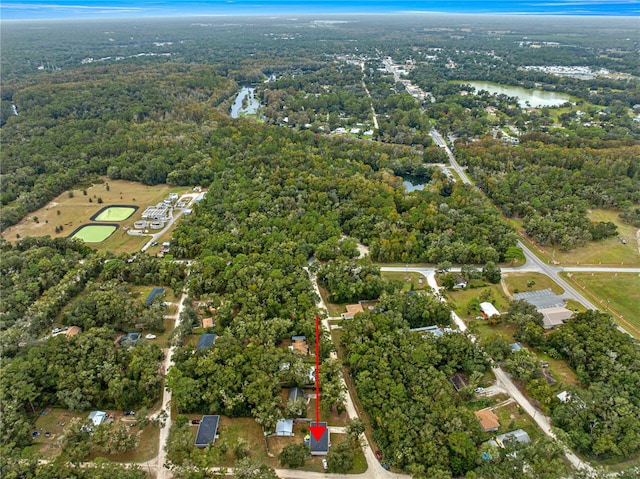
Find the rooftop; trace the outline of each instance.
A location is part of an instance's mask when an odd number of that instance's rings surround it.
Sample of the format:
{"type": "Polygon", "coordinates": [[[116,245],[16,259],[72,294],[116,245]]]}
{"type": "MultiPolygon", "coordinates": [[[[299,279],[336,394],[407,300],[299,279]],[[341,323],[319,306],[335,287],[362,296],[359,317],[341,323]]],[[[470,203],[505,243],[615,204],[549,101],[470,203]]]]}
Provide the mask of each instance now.
{"type": "Polygon", "coordinates": [[[210,443],[214,442],[216,437],[218,425],[220,417],[219,415],[204,415],[199,425],[195,442],[195,446],[201,448],[206,447],[210,443]]]}
{"type": "Polygon", "coordinates": [[[564,307],[553,307],[551,308],[546,308],[537,310],[543,315],[543,327],[546,329],[551,329],[555,327],[559,326],[563,324],[573,315],[572,311],[564,307]]]}
{"type": "MultiPolygon", "coordinates": [[[[310,441],[311,455],[324,455],[328,454],[329,446],[329,429],[327,426],[327,422],[321,422],[317,424],[320,426],[325,426],[326,428],[324,432],[318,441],[315,440],[313,434],[311,434],[310,441]]],[[[310,424],[311,427],[316,426],[316,422],[312,421],[310,424]]]]}
{"type": "Polygon", "coordinates": [[[492,303],[488,302],[481,302],[480,305],[482,312],[489,318],[496,315],[499,316],[500,314],[499,312],[492,303]]]}
{"type": "Polygon", "coordinates": [[[346,305],[346,313],[341,314],[343,318],[348,319],[354,319],[352,318],[356,315],[354,314],[360,313],[364,311],[361,304],[357,303],[359,304],[354,304],[346,305]]]}
{"type": "Polygon", "coordinates": [[[481,426],[485,432],[492,431],[496,431],[500,426],[498,418],[490,409],[483,409],[485,410],[477,411],[474,413],[480,421],[481,426]]]}
{"type": "Polygon", "coordinates": [[[197,349],[210,348],[213,344],[217,336],[216,334],[202,334],[197,344],[197,349]]]}

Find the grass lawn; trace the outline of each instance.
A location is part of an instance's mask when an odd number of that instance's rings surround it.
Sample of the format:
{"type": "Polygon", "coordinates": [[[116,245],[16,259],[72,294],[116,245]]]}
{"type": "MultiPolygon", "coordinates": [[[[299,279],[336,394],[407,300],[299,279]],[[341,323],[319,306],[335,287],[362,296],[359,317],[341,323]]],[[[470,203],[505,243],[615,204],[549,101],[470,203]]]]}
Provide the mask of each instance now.
{"type": "Polygon", "coordinates": [[[383,279],[401,281],[403,285],[402,291],[430,289],[424,276],[418,273],[406,272],[380,272],[383,279]]]}
{"type": "Polygon", "coordinates": [[[564,293],[563,289],[549,277],[540,273],[510,273],[501,274],[511,294],[523,292],[550,289],[556,294],[560,295],[564,293]],[[530,281],[535,283],[531,286],[527,286],[530,281]]]}
{"type": "Polygon", "coordinates": [[[345,304],[337,304],[329,302],[329,293],[326,289],[319,285],[319,290],[322,298],[329,312],[329,317],[340,317],[341,313],[346,312],[345,304]]]}
{"type": "Polygon", "coordinates": [[[109,238],[101,243],[90,244],[98,250],[117,252],[137,252],[148,241],[148,237],[129,236],[123,229],[123,225],[132,227],[135,221],[139,220],[146,206],[160,203],[170,192],[185,193],[185,187],[171,187],[165,184],[150,186],[135,182],[102,178],[104,182],[94,184],[86,188],[64,192],[42,208],[30,214],[17,224],[5,230],[1,237],[11,242],[26,236],[38,236],[65,237],[81,225],[91,223],[90,218],[102,208],[112,205],[135,205],[139,207],[133,215],[124,221],[118,222],[121,226],[109,238]],[[55,228],[63,226],[62,231],[56,233],[55,228]],[[99,198],[103,199],[101,203],[97,203],[99,198]]]}
{"type": "Polygon", "coordinates": [[[554,255],[555,260],[563,264],[590,264],[595,265],[602,264],[640,266],[640,256],[638,252],[636,237],[636,228],[623,222],[618,216],[620,212],[610,209],[594,209],[587,214],[591,221],[610,221],[618,226],[618,236],[588,243],[586,246],[565,252],[560,251],[551,247],[546,246],[541,248],[548,259],[554,255]],[[621,243],[620,238],[625,240],[626,244],[621,243]]]}
{"type": "Polygon", "coordinates": [[[497,309],[502,312],[507,311],[509,304],[509,300],[504,293],[500,284],[490,284],[484,287],[447,291],[445,294],[447,300],[452,306],[458,315],[463,319],[467,320],[475,318],[480,313],[467,310],[467,305],[473,297],[478,297],[480,302],[487,301],[492,302],[497,309]],[[487,299],[481,299],[482,294],[487,295],[487,299]]]}
{"type": "Polygon", "coordinates": [[[65,426],[74,418],[78,418],[84,421],[88,416],[88,412],[78,413],[80,412],[73,412],[60,408],[46,408],[46,414],[41,414],[36,418],[35,426],[31,432],[38,431],[41,435],[33,440],[33,447],[37,452],[38,456],[45,458],[56,456],[61,452],[59,441],[63,434],[65,426]],[[49,437],[44,436],[46,432],[50,433],[49,437]]]}
{"type": "MultiPolygon", "coordinates": [[[[32,447],[36,450],[39,457],[47,458],[57,456],[62,452],[59,441],[63,434],[65,428],[74,417],[84,421],[88,416],[89,412],[73,412],[60,408],[46,408],[46,414],[40,414],[37,419],[33,431],[37,431],[41,434],[34,439],[32,447]],[[45,436],[46,431],[50,433],[49,437],[45,436]]],[[[115,462],[144,462],[156,456],[158,452],[159,434],[159,428],[148,426],[141,433],[137,427],[130,428],[131,432],[140,433],[138,446],[133,450],[123,454],[101,454],[93,452],[89,455],[90,459],[97,457],[102,457],[115,462]]],[[[116,423],[120,421],[128,422],[128,418],[123,417],[122,411],[106,410],[113,415],[116,423]]],[[[135,418],[130,420],[135,423],[135,418]]]]}
{"type": "Polygon", "coordinates": [[[579,285],[580,292],[586,292],[590,299],[603,311],[609,310],[616,321],[633,336],[640,339],[640,311],[638,307],[640,303],[640,277],[636,274],[604,274],[574,273],[568,278],[579,285]]]}
{"type": "Polygon", "coordinates": [[[511,403],[494,409],[493,411],[496,415],[500,423],[500,426],[497,433],[490,433],[490,435],[501,434],[509,432],[514,430],[521,429],[525,430],[529,435],[532,441],[534,441],[542,436],[543,433],[538,428],[533,419],[522,410],[518,404],[514,403],[511,403]]]}
{"type": "MultiPolygon", "coordinates": [[[[251,456],[263,462],[267,463],[268,456],[266,451],[265,440],[262,428],[258,424],[253,418],[231,418],[224,416],[220,416],[220,420],[218,430],[219,439],[213,444],[213,449],[219,448],[220,440],[224,438],[227,444],[231,446],[231,450],[240,438],[247,442],[251,456]]],[[[229,451],[225,460],[217,465],[227,467],[232,466],[234,462],[233,453],[229,451]]],[[[194,441],[197,428],[194,426],[194,441]]]]}

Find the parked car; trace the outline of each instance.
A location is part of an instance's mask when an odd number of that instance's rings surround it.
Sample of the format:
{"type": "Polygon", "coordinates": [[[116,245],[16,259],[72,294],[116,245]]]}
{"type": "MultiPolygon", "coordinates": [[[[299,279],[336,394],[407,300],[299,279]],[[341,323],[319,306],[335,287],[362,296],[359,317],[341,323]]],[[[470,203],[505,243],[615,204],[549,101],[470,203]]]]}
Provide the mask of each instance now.
{"type": "Polygon", "coordinates": [[[192,425],[199,425],[201,421],[202,420],[197,419],[193,419],[191,422],[192,425]]]}
{"type": "Polygon", "coordinates": [[[327,460],[323,458],[322,461],[322,463],[324,470],[327,470],[328,468],[327,460]]]}
{"type": "Polygon", "coordinates": [[[125,416],[135,416],[135,411],[131,410],[126,410],[128,411],[124,411],[123,414],[125,416]]]}
{"type": "Polygon", "coordinates": [[[376,450],[375,453],[376,458],[380,461],[382,460],[382,456],[379,450],[376,450]]]}
{"type": "Polygon", "coordinates": [[[390,471],[390,466],[384,462],[381,462],[381,465],[385,470],[390,471]]]}
{"type": "Polygon", "coordinates": [[[475,393],[481,393],[485,390],[484,389],[483,387],[479,387],[475,389],[475,393]]]}
{"type": "Polygon", "coordinates": [[[165,307],[169,304],[166,302],[161,302],[160,305],[161,307],[165,307]]]}
{"type": "Polygon", "coordinates": [[[149,340],[152,339],[156,339],[157,336],[154,334],[153,334],[150,333],[145,335],[145,339],[149,340]]]}

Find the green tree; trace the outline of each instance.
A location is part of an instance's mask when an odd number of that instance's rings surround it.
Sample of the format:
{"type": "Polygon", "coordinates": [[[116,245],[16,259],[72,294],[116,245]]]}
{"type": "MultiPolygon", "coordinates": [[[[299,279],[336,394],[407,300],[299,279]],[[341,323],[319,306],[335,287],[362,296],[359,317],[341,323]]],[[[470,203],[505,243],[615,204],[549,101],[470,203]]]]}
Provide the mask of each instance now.
{"type": "Polygon", "coordinates": [[[309,448],[303,444],[298,443],[286,445],[278,457],[281,465],[290,468],[295,468],[302,467],[310,454],[309,448]]]}
{"type": "Polygon", "coordinates": [[[490,261],[484,265],[482,272],[484,277],[491,283],[496,284],[500,282],[501,276],[501,270],[494,262],[490,261]]]}
{"type": "Polygon", "coordinates": [[[327,456],[327,464],[329,472],[345,474],[349,472],[353,467],[354,454],[349,441],[342,441],[342,442],[332,447],[327,456]]]}

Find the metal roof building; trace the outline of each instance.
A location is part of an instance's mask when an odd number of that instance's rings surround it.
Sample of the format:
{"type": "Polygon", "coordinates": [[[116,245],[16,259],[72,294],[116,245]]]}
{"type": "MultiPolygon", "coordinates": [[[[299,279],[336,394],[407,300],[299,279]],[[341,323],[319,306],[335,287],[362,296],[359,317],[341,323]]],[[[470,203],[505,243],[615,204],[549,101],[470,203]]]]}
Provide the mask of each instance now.
{"type": "Polygon", "coordinates": [[[214,442],[216,437],[218,425],[220,417],[219,415],[204,415],[199,425],[195,442],[195,446],[199,448],[204,448],[210,443],[214,442]]]}

